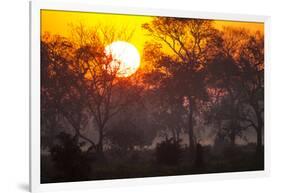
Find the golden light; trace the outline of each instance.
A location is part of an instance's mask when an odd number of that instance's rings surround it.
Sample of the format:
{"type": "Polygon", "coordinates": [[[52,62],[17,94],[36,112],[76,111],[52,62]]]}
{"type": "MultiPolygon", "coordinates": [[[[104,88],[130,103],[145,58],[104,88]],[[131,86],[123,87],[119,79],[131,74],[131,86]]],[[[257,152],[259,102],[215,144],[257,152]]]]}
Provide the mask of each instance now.
{"type": "Polygon", "coordinates": [[[117,76],[120,77],[127,77],[131,75],[136,72],[140,65],[140,56],[138,51],[135,46],[127,42],[123,41],[116,41],[106,46],[105,51],[107,55],[111,55],[113,59],[111,63],[110,62],[110,67],[113,69],[117,69],[117,76]]]}

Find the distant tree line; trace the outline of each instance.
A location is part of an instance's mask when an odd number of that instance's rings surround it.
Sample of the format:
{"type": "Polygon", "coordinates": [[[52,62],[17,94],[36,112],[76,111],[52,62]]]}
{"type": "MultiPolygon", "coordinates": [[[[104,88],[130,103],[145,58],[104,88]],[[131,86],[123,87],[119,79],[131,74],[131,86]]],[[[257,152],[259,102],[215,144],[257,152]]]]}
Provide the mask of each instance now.
{"type": "MultiPolygon", "coordinates": [[[[129,77],[117,77],[118,66],[113,69],[110,65],[113,59],[110,55],[105,55],[105,46],[116,40],[128,41],[132,35],[111,27],[98,26],[89,29],[82,25],[72,26],[72,36],[68,38],[57,35],[45,34],[41,36],[41,131],[42,149],[54,146],[56,137],[60,131],[71,133],[73,141],[78,144],[85,143],[85,152],[95,152],[102,157],[106,148],[114,148],[126,151],[143,148],[151,145],[156,136],[161,133],[166,135],[166,146],[172,144],[171,148],[177,147],[177,142],[188,144],[189,151],[194,155],[201,138],[198,127],[209,126],[216,137],[214,143],[220,139],[228,140],[231,145],[235,146],[237,138],[245,138],[245,130],[253,129],[256,133],[256,153],[263,153],[264,113],[264,38],[262,32],[251,32],[244,29],[228,27],[217,29],[212,20],[157,17],[153,21],[142,26],[145,31],[152,41],[146,43],[144,49],[144,65],[133,75],[129,77]],[[182,134],[188,134],[188,141],[182,141],[182,134]]],[[[158,145],[159,152],[164,152],[168,150],[158,145]]]]}

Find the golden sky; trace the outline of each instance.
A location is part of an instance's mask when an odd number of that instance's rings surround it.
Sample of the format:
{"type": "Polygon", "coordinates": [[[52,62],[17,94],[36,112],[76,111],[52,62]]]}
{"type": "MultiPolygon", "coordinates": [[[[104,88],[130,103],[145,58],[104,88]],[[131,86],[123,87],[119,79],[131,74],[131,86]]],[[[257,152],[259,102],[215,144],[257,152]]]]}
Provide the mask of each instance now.
{"type": "MultiPolygon", "coordinates": [[[[142,54],[142,50],[145,42],[149,39],[144,29],[141,28],[142,24],[146,23],[152,20],[154,16],[141,16],[131,15],[109,14],[98,13],[80,12],[65,11],[47,10],[41,10],[41,33],[48,32],[52,34],[58,34],[66,37],[70,36],[70,24],[79,24],[81,23],[89,27],[98,25],[103,24],[113,25],[113,27],[120,28],[126,27],[127,30],[135,30],[132,38],[129,42],[136,46],[141,55],[142,54]]],[[[215,26],[220,29],[222,26],[226,26],[241,27],[254,31],[258,30],[263,31],[264,27],[263,23],[246,22],[228,21],[219,21],[215,21],[215,26]]]]}

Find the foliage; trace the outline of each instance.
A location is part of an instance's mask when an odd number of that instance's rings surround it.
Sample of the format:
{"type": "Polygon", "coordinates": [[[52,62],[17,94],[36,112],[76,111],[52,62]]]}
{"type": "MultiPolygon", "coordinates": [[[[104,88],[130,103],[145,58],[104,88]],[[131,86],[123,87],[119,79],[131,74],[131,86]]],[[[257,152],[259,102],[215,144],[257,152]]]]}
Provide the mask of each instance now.
{"type": "Polygon", "coordinates": [[[161,164],[174,165],[179,163],[181,157],[182,151],[182,149],[180,145],[180,141],[176,141],[171,138],[171,139],[166,138],[165,140],[157,144],[156,149],[156,158],[157,162],[161,164]]]}
{"type": "MultiPolygon", "coordinates": [[[[93,149],[100,152],[103,152],[103,144],[106,127],[111,118],[118,114],[123,108],[136,101],[134,100],[140,91],[139,87],[134,84],[132,80],[117,77],[118,65],[114,69],[110,67],[113,57],[105,53],[104,49],[107,43],[121,35],[110,28],[99,28],[99,30],[90,30],[81,25],[72,27],[73,38],[68,38],[46,34],[42,36],[41,43],[41,74],[42,80],[41,89],[42,101],[41,99],[42,113],[42,127],[49,131],[54,130],[59,122],[64,122],[63,125],[70,125],[69,129],[73,129],[78,137],[86,141],[90,144],[89,151],[93,149]],[[98,130],[98,142],[94,142],[94,140],[82,134],[82,132],[93,117],[98,130]]],[[[122,39],[126,37],[126,33],[122,33],[122,39]]]]}
{"type": "Polygon", "coordinates": [[[116,148],[122,150],[120,151],[125,151],[134,150],[134,147],[139,146],[137,147],[142,147],[144,143],[144,132],[141,130],[129,120],[121,120],[116,124],[107,132],[107,136],[110,140],[112,144],[112,148],[116,148]]]}
{"type": "Polygon", "coordinates": [[[77,139],[72,137],[71,135],[63,132],[61,132],[57,137],[58,143],[51,148],[50,153],[51,151],[51,156],[54,163],[55,168],[60,172],[60,176],[65,180],[86,179],[88,178],[89,174],[91,171],[90,162],[87,158],[86,154],[82,152],[81,147],[85,144],[81,143],[78,143],[77,139]]]}

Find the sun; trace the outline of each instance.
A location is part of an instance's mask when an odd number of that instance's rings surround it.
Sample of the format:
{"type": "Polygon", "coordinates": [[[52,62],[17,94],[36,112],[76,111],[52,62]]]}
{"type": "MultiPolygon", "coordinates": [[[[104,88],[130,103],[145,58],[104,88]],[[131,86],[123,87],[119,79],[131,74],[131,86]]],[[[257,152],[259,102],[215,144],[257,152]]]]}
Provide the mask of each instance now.
{"type": "Polygon", "coordinates": [[[117,67],[117,76],[120,77],[128,77],[135,73],[139,67],[140,65],[140,56],[138,51],[134,45],[130,43],[123,41],[115,41],[105,47],[105,51],[106,55],[111,55],[113,59],[110,65],[111,68],[116,69],[117,67]]]}

